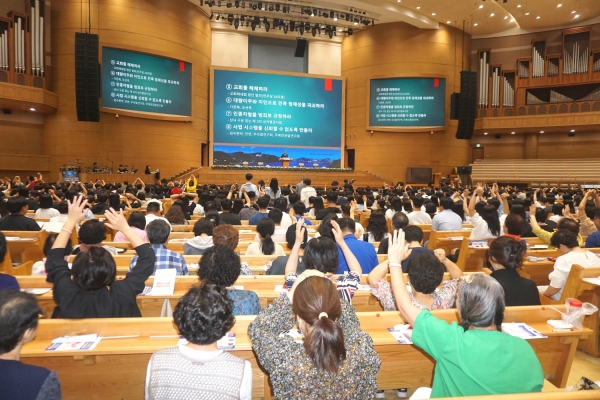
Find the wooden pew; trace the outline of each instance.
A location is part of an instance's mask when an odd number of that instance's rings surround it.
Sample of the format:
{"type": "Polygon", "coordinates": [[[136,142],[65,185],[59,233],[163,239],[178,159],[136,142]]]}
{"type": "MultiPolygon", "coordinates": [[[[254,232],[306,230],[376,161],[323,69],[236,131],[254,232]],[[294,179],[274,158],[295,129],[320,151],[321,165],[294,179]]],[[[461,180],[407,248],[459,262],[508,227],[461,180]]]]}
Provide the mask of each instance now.
{"type": "MultiPolygon", "coordinates": [[[[45,367],[56,371],[61,382],[64,399],[83,399],[101,393],[102,399],[143,399],[146,368],[150,356],[158,350],[177,345],[177,331],[171,318],[124,318],[119,319],[49,320],[40,320],[36,339],[24,346],[21,355],[21,362],[45,367]],[[75,352],[45,352],[52,339],[67,335],[94,333],[103,336],[138,335],[134,338],[110,339],[101,341],[95,349],[75,352]],[[156,339],[150,336],[163,336],[156,339]]],[[[401,387],[413,388],[432,385],[434,361],[414,345],[399,345],[386,329],[404,322],[397,312],[358,312],[357,316],[364,330],[373,338],[374,344],[382,362],[378,377],[378,388],[391,389],[401,387]]],[[[590,335],[590,331],[554,332],[545,321],[556,317],[556,311],[537,306],[533,307],[507,307],[505,314],[505,321],[524,321],[549,338],[529,341],[542,365],[545,375],[555,386],[564,387],[569,374],[577,344],[580,339],[590,335]]],[[[236,349],[231,353],[251,362],[253,370],[253,397],[271,398],[268,377],[257,364],[246,330],[255,316],[239,316],[231,333],[236,333],[236,349]]],[[[432,312],[437,317],[449,322],[456,321],[456,310],[437,310],[432,312]]],[[[565,306],[557,306],[563,311],[565,306]]]]}
{"type": "Polygon", "coordinates": [[[439,231],[431,230],[429,238],[429,242],[427,248],[433,250],[439,248],[443,248],[448,255],[452,248],[460,247],[460,240],[452,240],[447,238],[452,237],[470,237],[472,231],[468,230],[444,231],[439,231]],[[447,239],[443,244],[440,244],[441,239],[447,239]]]}
{"type": "Polygon", "coordinates": [[[10,252],[13,262],[22,263],[22,264],[30,261],[34,262],[42,260],[44,258],[43,251],[43,247],[45,243],[47,235],[47,231],[42,230],[38,231],[1,231],[7,239],[8,252],[10,252]],[[14,240],[10,238],[19,238],[14,240]]]}

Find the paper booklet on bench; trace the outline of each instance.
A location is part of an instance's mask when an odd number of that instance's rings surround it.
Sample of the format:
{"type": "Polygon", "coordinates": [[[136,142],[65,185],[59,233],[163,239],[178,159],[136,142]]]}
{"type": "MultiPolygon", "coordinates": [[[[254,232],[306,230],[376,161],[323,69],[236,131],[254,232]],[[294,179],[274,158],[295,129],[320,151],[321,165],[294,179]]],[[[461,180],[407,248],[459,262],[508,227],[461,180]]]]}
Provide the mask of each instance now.
{"type": "Polygon", "coordinates": [[[57,338],[53,340],[50,346],[46,348],[46,351],[59,351],[82,350],[91,350],[95,348],[97,344],[101,341],[102,337],[96,334],[88,334],[90,335],[70,336],[66,336],[57,338]]]}
{"type": "Polygon", "coordinates": [[[169,268],[167,269],[157,269],[155,272],[152,290],[151,293],[152,296],[169,296],[173,295],[174,291],[177,270],[173,268],[169,268]]]}
{"type": "Polygon", "coordinates": [[[527,340],[532,339],[538,339],[547,338],[547,336],[541,333],[530,326],[524,323],[502,323],[502,332],[527,340]]]}
{"type": "Polygon", "coordinates": [[[392,336],[396,339],[399,344],[412,344],[412,327],[407,324],[399,324],[394,326],[394,328],[388,328],[388,330],[392,336]]]}

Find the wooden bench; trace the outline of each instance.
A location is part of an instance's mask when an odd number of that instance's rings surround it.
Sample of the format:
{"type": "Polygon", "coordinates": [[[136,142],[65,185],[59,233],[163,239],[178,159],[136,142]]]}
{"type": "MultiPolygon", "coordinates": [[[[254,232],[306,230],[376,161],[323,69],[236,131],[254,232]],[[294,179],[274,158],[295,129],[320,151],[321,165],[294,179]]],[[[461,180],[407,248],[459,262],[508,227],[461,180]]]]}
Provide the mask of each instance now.
{"type": "MultiPolygon", "coordinates": [[[[45,367],[56,371],[61,382],[64,399],[83,399],[101,393],[102,399],[142,399],[143,395],[147,363],[154,352],[177,344],[178,333],[171,318],[124,318],[120,319],[49,320],[40,320],[36,339],[24,346],[21,355],[21,362],[45,367]],[[138,335],[134,338],[110,339],[101,341],[94,350],[74,352],[45,352],[52,339],[67,335],[94,333],[103,336],[138,335]]],[[[386,329],[404,322],[397,312],[358,312],[357,316],[364,330],[373,338],[374,344],[382,362],[378,377],[378,388],[391,389],[402,387],[412,388],[431,385],[435,362],[414,345],[399,345],[386,329]]],[[[542,365],[545,375],[551,383],[558,387],[565,387],[578,341],[590,335],[589,329],[570,332],[554,332],[545,321],[556,317],[556,311],[534,305],[534,307],[507,307],[505,314],[505,321],[523,321],[549,337],[529,341],[542,365]]],[[[247,329],[254,316],[238,316],[231,332],[236,334],[236,349],[230,352],[250,361],[253,369],[253,397],[272,398],[268,377],[259,366],[251,349],[247,329]]],[[[451,322],[457,319],[456,310],[437,310],[432,312],[436,317],[451,322]]],[[[557,306],[563,311],[565,306],[557,306]]]]}
{"type": "Polygon", "coordinates": [[[43,249],[47,236],[47,232],[43,230],[37,231],[8,231],[1,231],[7,239],[8,252],[10,252],[13,263],[14,262],[23,264],[29,261],[34,262],[42,260],[44,258],[43,249]],[[19,238],[14,240],[10,238],[19,238]]]}

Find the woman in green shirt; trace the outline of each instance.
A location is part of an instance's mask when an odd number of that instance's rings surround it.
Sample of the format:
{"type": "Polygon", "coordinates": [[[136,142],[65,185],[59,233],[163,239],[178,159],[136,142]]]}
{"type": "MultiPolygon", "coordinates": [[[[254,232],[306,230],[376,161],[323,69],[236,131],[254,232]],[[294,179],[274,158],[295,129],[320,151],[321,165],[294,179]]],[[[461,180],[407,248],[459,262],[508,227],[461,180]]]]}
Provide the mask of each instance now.
{"type": "Polygon", "coordinates": [[[421,309],[413,305],[407,292],[402,271],[401,262],[411,254],[405,241],[404,231],[394,231],[388,252],[392,289],[397,306],[406,322],[413,326],[412,341],[436,360],[436,364],[431,397],[477,396],[478,395],[540,392],[544,382],[544,373],[535,353],[531,347],[525,340],[505,334],[501,330],[505,307],[503,289],[497,281],[484,274],[473,275],[473,280],[466,279],[459,289],[457,303],[460,319],[460,325],[454,321],[450,324],[433,316],[429,311],[421,309]]]}

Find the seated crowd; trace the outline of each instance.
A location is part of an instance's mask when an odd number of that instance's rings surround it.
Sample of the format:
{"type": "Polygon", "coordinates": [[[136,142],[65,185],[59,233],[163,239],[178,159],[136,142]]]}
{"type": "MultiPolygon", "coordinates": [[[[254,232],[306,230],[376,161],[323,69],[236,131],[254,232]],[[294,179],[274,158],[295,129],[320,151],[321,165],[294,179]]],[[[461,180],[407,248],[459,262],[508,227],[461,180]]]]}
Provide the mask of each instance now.
{"type": "MultiPolygon", "coordinates": [[[[398,310],[413,329],[412,342],[437,361],[431,397],[534,392],[542,389],[544,377],[539,361],[528,342],[500,332],[505,306],[539,305],[540,295],[559,300],[572,265],[600,266],[600,258],[584,248],[600,247],[600,197],[595,190],[526,189],[478,185],[472,189],[446,185],[418,189],[405,185],[354,188],[347,180],[326,190],[314,187],[308,178],[294,186],[280,186],[276,178],[255,185],[248,173],[244,185],[202,185],[192,176],[186,181],[148,185],[136,180],[133,184],[44,182],[41,175],[24,183],[17,179],[0,181],[0,231],[34,231],[49,229],[43,252],[46,258],[33,265],[32,275],[44,275],[53,286],[54,319],[141,317],[135,298],[145,289],[145,281],[158,269],[175,269],[178,275],[190,275],[184,255],[198,255],[198,284],[179,300],[172,317],[186,343],[156,352],[148,363],[145,395],[147,399],[203,398],[217,389],[219,398],[251,399],[252,371],[250,363],[218,348],[217,343],[235,324],[235,315],[257,315],[247,331],[257,358],[270,377],[276,398],[374,398],[377,393],[377,376],[381,363],[370,336],[362,330],[351,302],[365,273],[371,291],[386,311],[398,310]],[[490,239],[487,264],[492,274],[465,275],[456,263],[461,252],[427,249],[421,225],[430,225],[433,231],[456,231],[472,223],[471,240],[490,239]],[[237,250],[242,220],[257,232],[244,254],[272,256],[265,274],[282,276],[283,294],[262,310],[257,293],[233,287],[239,276],[252,274],[237,250]],[[548,287],[541,289],[518,274],[528,248],[524,238],[537,237],[563,254],[556,261],[548,287]],[[135,252],[124,279],[118,279],[115,259],[118,249],[104,243],[108,228],[116,232],[113,242],[128,242],[135,252]],[[185,240],[181,254],[166,247],[176,225],[193,225],[193,237],[185,240]],[[429,311],[457,307],[461,324],[450,324],[434,317],[429,311]],[[359,213],[370,217],[363,228],[359,213]],[[378,262],[377,254],[387,254],[387,261],[378,262]],[[70,243],[74,231],[80,244],[70,243]],[[403,273],[408,273],[408,291],[403,273]],[[76,254],[71,266],[67,258],[76,254]]],[[[0,273],[0,388],[14,394],[28,374],[28,393],[15,398],[60,398],[60,385],[54,372],[18,362],[22,346],[35,338],[39,309],[33,297],[19,291],[16,279],[0,273]]],[[[7,240],[0,232],[0,265],[7,252],[7,240]]]]}

